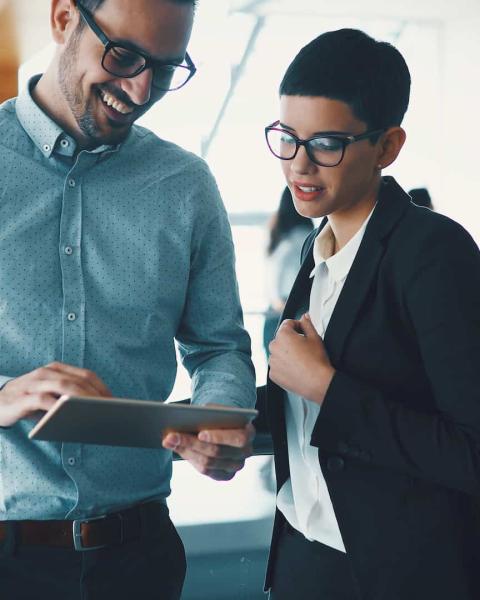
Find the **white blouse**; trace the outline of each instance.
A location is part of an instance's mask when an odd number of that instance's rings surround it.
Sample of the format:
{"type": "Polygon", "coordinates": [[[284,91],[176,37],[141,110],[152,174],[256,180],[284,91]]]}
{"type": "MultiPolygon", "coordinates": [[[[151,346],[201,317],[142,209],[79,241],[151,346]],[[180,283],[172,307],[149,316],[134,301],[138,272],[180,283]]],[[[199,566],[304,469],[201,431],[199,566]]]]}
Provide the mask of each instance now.
{"type": "MultiPolygon", "coordinates": [[[[317,404],[287,391],[287,399],[285,406],[289,455],[290,477],[280,489],[277,499],[277,506],[289,523],[309,540],[317,541],[336,549],[345,552],[345,548],[324,477],[321,470],[318,457],[318,448],[310,445],[311,435],[321,407],[317,404]]],[[[368,222],[373,212],[374,208],[359,230],[341,250],[334,254],[335,239],[330,224],[326,225],[315,241],[313,251],[315,266],[310,276],[314,277],[310,297],[309,315],[318,333],[323,338],[337,301],[361,243],[368,222]]]]}

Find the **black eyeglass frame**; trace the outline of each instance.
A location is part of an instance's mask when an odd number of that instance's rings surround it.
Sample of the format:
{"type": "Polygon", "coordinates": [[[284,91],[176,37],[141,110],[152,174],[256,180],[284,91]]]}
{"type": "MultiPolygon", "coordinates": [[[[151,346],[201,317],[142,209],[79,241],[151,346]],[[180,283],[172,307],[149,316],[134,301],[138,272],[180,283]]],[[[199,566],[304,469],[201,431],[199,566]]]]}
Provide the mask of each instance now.
{"type": "Polygon", "coordinates": [[[300,147],[305,147],[308,158],[314,163],[320,166],[329,167],[334,167],[339,165],[343,160],[347,146],[358,141],[370,138],[385,132],[386,128],[368,131],[358,135],[344,134],[328,134],[316,135],[306,139],[301,139],[291,132],[279,127],[280,121],[278,120],[265,128],[265,135],[268,148],[275,157],[281,160],[293,160],[296,156],[300,147]],[[338,161],[334,164],[325,165],[317,160],[314,156],[309,145],[310,142],[316,139],[326,137],[336,139],[342,143],[342,152],[338,161]],[[288,135],[294,139],[296,144],[295,150],[292,156],[287,158],[279,156],[275,153],[269,143],[268,134],[269,131],[276,131],[284,133],[288,135]]]}
{"type": "Polygon", "coordinates": [[[185,85],[193,77],[197,69],[187,51],[185,57],[186,65],[155,60],[149,56],[135,49],[130,48],[123,44],[117,43],[109,39],[108,37],[95,21],[92,13],[77,0],[75,3],[81,16],[89,27],[102,43],[104,47],[104,53],[101,62],[102,68],[107,72],[116,77],[125,78],[133,78],[137,76],[145,70],[150,69],[155,73],[155,69],[159,67],[172,67],[185,69],[189,71],[189,75],[185,81],[177,87],[165,89],[154,84],[154,77],[152,83],[157,89],[164,91],[174,91],[179,89],[185,85]],[[144,64],[139,67],[136,71],[128,75],[124,75],[113,72],[105,67],[105,58],[112,48],[119,48],[138,55],[144,60],[144,64]]]}

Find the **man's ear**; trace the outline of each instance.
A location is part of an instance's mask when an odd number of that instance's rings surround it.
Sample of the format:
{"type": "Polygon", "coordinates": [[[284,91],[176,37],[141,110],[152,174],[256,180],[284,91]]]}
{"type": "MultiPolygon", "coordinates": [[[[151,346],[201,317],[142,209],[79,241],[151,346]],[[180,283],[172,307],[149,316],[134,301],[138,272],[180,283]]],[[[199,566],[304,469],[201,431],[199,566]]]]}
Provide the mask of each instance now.
{"type": "Polygon", "coordinates": [[[395,161],[406,139],[406,134],[402,127],[390,127],[382,136],[380,142],[380,151],[378,157],[378,165],[381,165],[382,169],[387,167],[395,161]]]}
{"type": "Polygon", "coordinates": [[[51,12],[50,19],[52,36],[56,44],[64,45],[69,38],[72,32],[75,28],[78,20],[78,12],[75,8],[71,0],[52,0],[51,5],[51,12]]]}

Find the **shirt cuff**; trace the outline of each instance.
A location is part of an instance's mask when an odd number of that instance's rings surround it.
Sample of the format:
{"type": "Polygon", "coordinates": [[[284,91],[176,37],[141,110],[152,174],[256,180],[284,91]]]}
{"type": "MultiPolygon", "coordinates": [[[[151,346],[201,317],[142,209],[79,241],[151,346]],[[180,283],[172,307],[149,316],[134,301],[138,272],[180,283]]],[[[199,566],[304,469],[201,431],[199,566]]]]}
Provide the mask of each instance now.
{"type": "Polygon", "coordinates": [[[14,379],[14,377],[2,376],[0,374],[0,390],[10,381],[14,379]]]}
{"type": "MultiPolygon", "coordinates": [[[[1,376],[0,377],[0,390],[10,381],[15,378],[12,377],[2,376],[1,376]]],[[[6,427],[0,426],[0,430],[6,429],[10,429],[10,427],[6,427]]]]}

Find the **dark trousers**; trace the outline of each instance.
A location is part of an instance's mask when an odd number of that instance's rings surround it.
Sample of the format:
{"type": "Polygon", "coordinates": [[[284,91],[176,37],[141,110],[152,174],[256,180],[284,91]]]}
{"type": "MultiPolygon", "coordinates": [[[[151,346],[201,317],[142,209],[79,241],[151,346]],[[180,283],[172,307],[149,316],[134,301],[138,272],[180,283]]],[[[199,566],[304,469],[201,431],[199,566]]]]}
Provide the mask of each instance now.
{"type": "Polygon", "coordinates": [[[342,552],[317,542],[310,542],[301,534],[286,524],[282,532],[278,543],[275,563],[273,573],[272,585],[269,598],[275,600],[355,600],[359,598],[346,555],[342,552]]]}
{"type": "Polygon", "coordinates": [[[0,545],[0,599],[8,600],[179,600],[185,576],[186,566],[184,547],[166,511],[140,540],[106,548],[82,552],[60,548],[20,545],[15,543],[15,536],[0,545]]]}

